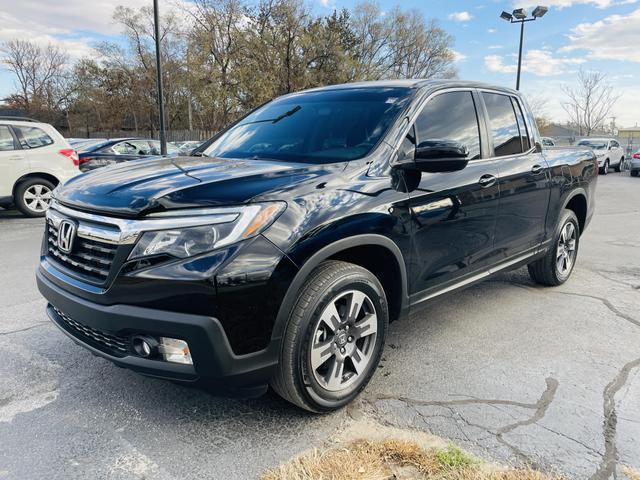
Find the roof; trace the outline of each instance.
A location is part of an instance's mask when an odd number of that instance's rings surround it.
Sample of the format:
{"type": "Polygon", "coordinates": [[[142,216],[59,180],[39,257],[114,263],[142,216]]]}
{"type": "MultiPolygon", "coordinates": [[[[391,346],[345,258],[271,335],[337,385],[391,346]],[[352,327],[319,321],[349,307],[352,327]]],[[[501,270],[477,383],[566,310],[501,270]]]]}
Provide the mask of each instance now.
{"type": "Polygon", "coordinates": [[[305,92],[312,91],[317,91],[347,89],[372,88],[405,88],[416,89],[428,87],[434,88],[451,88],[455,87],[470,88],[481,88],[494,89],[518,95],[520,93],[507,87],[497,86],[481,82],[467,81],[452,79],[398,79],[396,80],[384,80],[360,82],[349,83],[326,86],[305,90],[305,92]]]}
{"type": "Polygon", "coordinates": [[[23,119],[16,117],[15,118],[3,117],[0,120],[0,124],[13,124],[26,126],[43,125],[51,125],[47,123],[29,119],[23,119]]]}

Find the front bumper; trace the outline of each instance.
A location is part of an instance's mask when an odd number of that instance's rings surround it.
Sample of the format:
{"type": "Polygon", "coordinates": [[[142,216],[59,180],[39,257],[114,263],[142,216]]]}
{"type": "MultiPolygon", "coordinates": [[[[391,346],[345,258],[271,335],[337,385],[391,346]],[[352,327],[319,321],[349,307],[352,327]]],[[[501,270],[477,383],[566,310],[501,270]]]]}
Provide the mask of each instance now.
{"type": "Polygon", "coordinates": [[[107,359],[118,365],[146,375],[183,382],[200,382],[216,386],[221,392],[246,396],[254,396],[264,393],[277,363],[279,342],[273,341],[263,350],[245,355],[234,354],[219,320],[210,316],[186,314],[122,304],[110,305],[101,305],[72,294],[56,285],[39,270],[36,274],[38,288],[49,303],[47,312],[52,321],[74,341],[97,355],[107,359]],[[58,312],[81,324],[89,331],[103,332],[107,337],[111,336],[127,340],[133,335],[165,336],[185,340],[189,345],[194,365],[186,365],[139,357],[132,349],[117,351],[69,324],[58,312]]]}

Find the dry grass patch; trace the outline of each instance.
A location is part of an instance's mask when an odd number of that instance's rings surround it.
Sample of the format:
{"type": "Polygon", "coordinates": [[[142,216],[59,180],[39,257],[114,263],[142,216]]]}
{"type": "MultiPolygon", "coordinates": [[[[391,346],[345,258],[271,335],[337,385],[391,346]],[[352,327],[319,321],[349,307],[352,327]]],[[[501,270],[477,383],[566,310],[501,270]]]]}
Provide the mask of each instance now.
{"type": "Polygon", "coordinates": [[[452,445],[445,448],[433,448],[426,450],[412,441],[388,439],[380,441],[358,440],[350,442],[343,447],[332,448],[322,451],[317,449],[293,459],[287,463],[264,474],[261,480],[399,480],[418,479],[439,480],[559,480],[560,477],[549,476],[533,470],[499,469],[491,468],[452,445]]]}
{"type": "Polygon", "coordinates": [[[640,472],[634,470],[629,467],[624,467],[623,470],[624,474],[631,480],[640,480],[640,472]]]}

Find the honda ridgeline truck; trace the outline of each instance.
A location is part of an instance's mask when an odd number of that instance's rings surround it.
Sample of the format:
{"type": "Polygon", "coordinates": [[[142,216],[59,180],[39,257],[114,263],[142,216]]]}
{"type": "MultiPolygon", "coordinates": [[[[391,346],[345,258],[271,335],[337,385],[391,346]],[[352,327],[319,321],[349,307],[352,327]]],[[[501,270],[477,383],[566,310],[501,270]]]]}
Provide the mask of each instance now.
{"type": "Polygon", "coordinates": [[[78,344],[120,366],[172,381],[205,383],[221,392],[256,396],[271,387],[284,398],[310,411],[327,412],[347,404],[365,387],[379,364],[389,323],[434,297],[478,282],[498,272],[527,265],[532,278],[541,285],[560,285],[568,279],[575,265],[580,239],[593,213],[598,164],[591,150],[542,148],[534,117],[518,91],[459,81],[404,80],[338,85],[285,95],[258,108],[201,146],[193,156],[142,160],[111,166],[75,178],[56,189],[47,217],[37,281],[52,321],[78,344]]]}

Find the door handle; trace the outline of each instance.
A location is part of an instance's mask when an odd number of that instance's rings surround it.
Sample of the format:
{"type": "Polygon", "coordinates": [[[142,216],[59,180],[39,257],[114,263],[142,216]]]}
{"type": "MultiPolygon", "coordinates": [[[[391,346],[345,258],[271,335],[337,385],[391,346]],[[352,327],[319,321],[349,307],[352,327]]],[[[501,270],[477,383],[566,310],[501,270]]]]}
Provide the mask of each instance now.
{"type": "Polygon", "coordinates": [[[24,155],[13,155],[8,157],[9,160],[16,161],[22,160],[24,157],[24,155]]]}
{"type": "Polygon", "coordinates": [[[531,173],[535,175],[537,175],[543,172],[544,169],[543,166],[536,164],[531,169],[531,173]]]}
{"type": "Polygon", "coordinates": [[[486,175],[481,176],[478,182],[482,188],[487,188],[492,186],[496,183],[497,179],[495,176],[488,174],[484,174],[486,175]]]}

